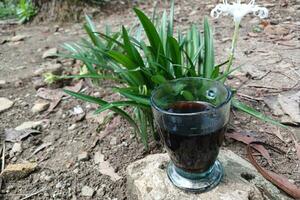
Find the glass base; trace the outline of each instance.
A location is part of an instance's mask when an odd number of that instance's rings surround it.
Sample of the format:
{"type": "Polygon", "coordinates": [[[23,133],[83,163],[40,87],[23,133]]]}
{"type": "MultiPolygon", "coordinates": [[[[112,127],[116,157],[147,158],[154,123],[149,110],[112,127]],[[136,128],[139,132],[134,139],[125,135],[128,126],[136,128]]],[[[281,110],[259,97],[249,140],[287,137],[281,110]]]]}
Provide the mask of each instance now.
{"type": "Polygon", "coordinates": [[[177,168],[172,162],[170,162],[167,168],[167,174],[171,182],[177,187],[186,191],[200,193],[208,191],[212,189],[217,186],[220,182],[222,178],[224,173],[223,168],[221,164],[217,159],[214,164],[210,169],[205,172],[201,173],[192,173],[186,172],[181,169],[177,168]]]}

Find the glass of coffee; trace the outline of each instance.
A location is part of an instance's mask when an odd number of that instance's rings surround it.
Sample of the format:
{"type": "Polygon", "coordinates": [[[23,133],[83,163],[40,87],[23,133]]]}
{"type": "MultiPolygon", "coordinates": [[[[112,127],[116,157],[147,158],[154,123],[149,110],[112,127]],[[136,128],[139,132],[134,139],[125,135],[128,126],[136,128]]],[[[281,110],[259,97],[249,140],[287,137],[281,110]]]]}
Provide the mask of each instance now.
{"type": "Polygon", "coordinates": [[[223,141],[230,113],[230,102],[233,94],[222,82],[196,77],[178,79],[162,84],[153,91],[151,97],[151,104],[154,116],[155,123],[163,143],[171,159],[167,169],[167,174],[172,183],[176,186],[187,191],[198,192],[205,192],[217,186],[221,180],[223,175],[223,169],[221,164],[217,159],[220,147],[223,141]]]}

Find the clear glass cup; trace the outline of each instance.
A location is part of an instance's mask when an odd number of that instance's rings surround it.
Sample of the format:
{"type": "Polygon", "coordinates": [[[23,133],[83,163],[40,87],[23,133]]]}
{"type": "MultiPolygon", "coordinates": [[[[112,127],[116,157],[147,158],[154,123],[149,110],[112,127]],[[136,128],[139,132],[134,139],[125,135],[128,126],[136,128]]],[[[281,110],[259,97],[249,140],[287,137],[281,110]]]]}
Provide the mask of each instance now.
{"type": "Polygon", "coordinates": [[[167,169],[167,174],[172,183],[176,186],[187,191],[200,192],[208,191],[218,185],[222,178],[223,174],[223,169],[221,164],[217,159],[219,149],[222,144],[230,114],[230,103],[232,96],[230,89],[220,82],[196,77],[178,79],[162,84],[153,91],[151,97],[151,104],[154,116],[154,120],[162,141],[171,159],[167,169]]]}

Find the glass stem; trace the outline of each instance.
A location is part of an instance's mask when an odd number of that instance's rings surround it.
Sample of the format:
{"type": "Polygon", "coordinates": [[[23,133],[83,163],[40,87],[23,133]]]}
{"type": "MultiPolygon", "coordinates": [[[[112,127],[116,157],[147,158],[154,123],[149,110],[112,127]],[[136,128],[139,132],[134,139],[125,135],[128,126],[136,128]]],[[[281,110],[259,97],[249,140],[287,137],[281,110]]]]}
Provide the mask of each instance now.
{"type": "MultiPolygon", "coordinates": [[[[239,34],[239,27],[240,23],[239,22],[235,22],[235,27],[233,36],[232,41],[231,49],[228,59],[228,64],[224,72],[224,74],[226,74],[230,71],[233,61],[234,57],[235,49],[237,45],[237,42],[239,34]]],[[[227,78],[227,74],[222,80],[223,84],[226,80],[227,78]]]]}

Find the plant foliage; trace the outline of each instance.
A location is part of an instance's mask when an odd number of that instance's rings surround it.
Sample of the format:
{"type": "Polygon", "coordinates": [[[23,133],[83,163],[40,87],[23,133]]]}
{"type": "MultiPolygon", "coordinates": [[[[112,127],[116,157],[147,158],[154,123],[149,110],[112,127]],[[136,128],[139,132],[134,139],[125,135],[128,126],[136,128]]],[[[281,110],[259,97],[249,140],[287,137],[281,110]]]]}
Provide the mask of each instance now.
{"type": "MultiPolygon", "coordinates": [[[[175,36],[174,31],[174,3],[169,14],[165,10],[159,21],[154,14],[152,20],[140,10],[134,7],[134,11],[139,21],[139,23],[136,29],[122,27],[119,32],[113,33],[108,29],[105,33],[96,32],[95,28],[90,18],[86,15],[86,22],[83,27],[91,40],[82,39],[81,43],[71,43],[63,45],[70,53],[62,56],[69,57],[83,61],[88,72],[77,76],[72,76],[68,78],[81,78],[85,77],[90,78],[96,83],[104,79],[112,79],[120,83],[114,87],[114,92],[118,93],[126,99],[126,101],[107,102],[100,99],[85,94],[66,91],[69,94],[82,100],[98,104],[99,108],[96,113],[109,109],[123,116],[135,129],[140,136],[143,143],[147,146],[149,137],[149,132],[155,134],[153,122],[153,118],[149,101],[152,90],[160,84],[166,81],[184,77],[202,77],[219,80],[226,78],[234,69],[223,75],[220,71],[220,67],[228,62],[225,62],[215,66],[213,39],[212,31],[207,18],[204,19],[203,27],[204,33],[203,35],[196,25],[191,25],[189,29],[184,33],[180,31],[175,36]],[[129,106],[133,108],[133,112],[125,111],[123,108],[129,106]],[[143,37],[142,31],[144,31],[146,39],[142,39],[143,37]]],[[[240,102],[235,101],[233,105],[250,114],[264,120],[277,123],[240,102]]]]}
{"type": "Polygon", "coordinates": [[[20,23],[24,23],[28,21],[34,16],[37,14],[37,10],[32,3],[31,0],[20,0],[18,5],[17,6],[16,13],[18,18],[20,22],[20,23]]]}

